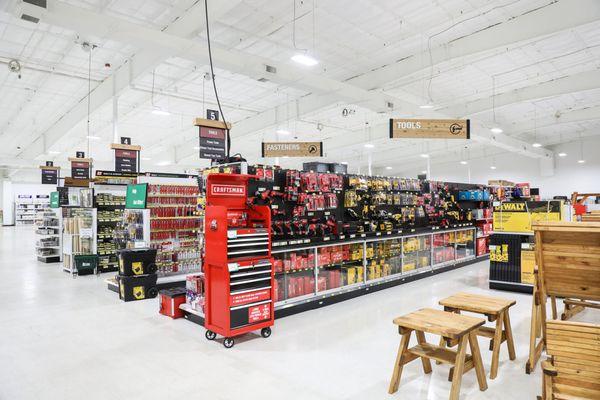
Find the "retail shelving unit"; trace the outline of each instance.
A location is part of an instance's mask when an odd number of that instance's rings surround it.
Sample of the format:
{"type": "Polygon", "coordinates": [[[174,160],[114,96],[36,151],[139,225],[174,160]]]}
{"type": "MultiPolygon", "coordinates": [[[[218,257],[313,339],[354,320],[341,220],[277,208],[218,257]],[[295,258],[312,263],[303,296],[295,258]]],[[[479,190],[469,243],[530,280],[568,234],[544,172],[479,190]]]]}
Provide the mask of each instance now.
{"type": "Polygon", "coordinates": [[[62,261],[62,241],[60,209],[50,209],[50,208],[38,213],[35,224],[37,237],[36,244],[36,254],[39,261],[47,263],[58,262],[62,261]]]}
{"type": "Polygon", "coordinates": [[[96,242],[97,211],[95,208],[83,207],[62,207],[62,222],[63,266],[63,270],[74,276],[77,272],[74,261],[74,257],[78,255],[93,255],[97,253],[96,242]]]}
{"type": "Polygon", "coordinates": [[[99,263],[98,268],[99,272],[114,272],[118,270],[118,261],[116,252],[118,247],[115,238],[116,229],[118,224],[122,223],[125,204],[126,185],[103,183],[94,183],[95,207],[97,210],[97,253],[99,257],[99,263]]]}
{"type": "Polygon", "coordinates": [[[15,225],[34,225],[36,218],[36,214],[49,208],[49,195],[18,195],[15,204],[15,225]]]}
{"type": "MultiPolygon", "coordinates": [[[[202,263],[202,256],[201,252],[203,240],[202,228],[203,220],[198,208],[199,190],[196,176],[160,174],[162,176],[138,176],[138,185],[144,185],[145,194],[143,200],[143,209],[125,209],[122,224],[119,230],[120,248],[133,248],[148,247],[157,249],[156,263],[158,268],[158,287],[162,288],[180,285],[188,274],[200,272],[202,263]]],[[[115,279],[106,279],[109,290],[115,291],[117,287],[115,279]]]]}

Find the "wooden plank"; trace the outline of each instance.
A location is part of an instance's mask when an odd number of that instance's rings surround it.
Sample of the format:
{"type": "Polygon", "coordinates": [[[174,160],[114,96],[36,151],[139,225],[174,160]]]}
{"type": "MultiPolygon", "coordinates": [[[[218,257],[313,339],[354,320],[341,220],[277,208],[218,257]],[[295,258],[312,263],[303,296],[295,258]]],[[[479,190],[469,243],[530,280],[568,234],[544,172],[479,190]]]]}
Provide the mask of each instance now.
{"type": "Polygon", "coordinates": [[[205,118],[195,118],[194,121],[194,125],[197,126],[201,126],[214,128],[227,129],[231,129],[231,124],[229,123],[225,124],[224,122],[220,121],[204,119],[205,118]]]}
{"type": "Polygon", "coordinates": [[[440,335],[446,338],[455,339],[461,337],[470,331],[475,329],[484,324],[485,320],[468,316],[432,309],[425,308],[404,316],[393,319],[393,323],[399,326],[411,329],[440,335]]]}
{"type": "Polygon", "coordinates": [[[139,145],[129,145],[116,143],[112,143],[110,146],[111,149],[117,149],[135,151],[141,151],[141,146],[139,145]]]}
{"type": "MultiPolygon", "coordinates": [[[[419,357],[424,357],[438,361],[447,364],[454,365],[456,361],[457,351],[432,344],[428,343],[423,343],[425,344],[420,344],[409,349],[408,352],[412,353],[419,357]]],[[[468,356],[469,361],[472,356],[468,356]]]]}
{"type": "Polygon", "coordinates": [[[402,335],[402,336],[394,366],[393,372],[388,391],[389,395],[395,393],[398,389],[404,364],[406,363],[403,359],[404,355],[408,353],[406,352],[410,338],[411,332],[410,331],[402,335]]]}
{"type": "Polygon", "coordinates": [[[468,340],[468,336],[466,335],[461,338],[458,348],[456,358],[455,368],[453,376],[451,390],[449,400],[459,400],[460,394],[460,390],[465,363],[466,357],[466,349],[468,340]]]}
{"type": "Polygon", "coordinates": [[[476,313],[489,314],[497,314],[509,307],[517,303],[515,300],[468,293],[463,293],[461,292],[446,298],[439,301],[439,304],[443,306],[476,313]]]}
{"type": "Polygon", "coordinates": [[[92,163],[93,161],[93,159],[91,158],[76,158],[70,157],[69,156],[68,161],[73,162],[77,162],[92,163]]]}
{"type": "MultiPolygon", "coordinates": [[[[421,357],[422,362],[422,366],[425,374],[428,374],[432,372],[431,361],[427,358],[421,357]]],[[[419,345],[424,345],[428,344],[426,341],[424,333],[420,331],[416,331],[417,340],[419,345]]]]}
{"type": "Polygon", "coordinates": [[[585,333],[600,334],[600,325],[595,324],[591,323],[582,322],[562,321],[547,321],[548,329],[562,330],[566,331],[570,331],[578,333],[585,333]]]}

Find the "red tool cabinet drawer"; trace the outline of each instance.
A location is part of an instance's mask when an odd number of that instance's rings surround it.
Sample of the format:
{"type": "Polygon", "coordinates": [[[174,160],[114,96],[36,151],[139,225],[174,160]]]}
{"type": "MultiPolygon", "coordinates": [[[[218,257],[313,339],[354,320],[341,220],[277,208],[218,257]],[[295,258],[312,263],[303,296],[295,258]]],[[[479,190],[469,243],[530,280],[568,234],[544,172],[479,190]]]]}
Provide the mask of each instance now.
{"type": "Polygon", "coordinates": [[[271,300],[266,300],[266,301],[230,308],[230,328],[236,328],[251,324],[257,323],[269,320],[271,319],[272,308],[272,304],[271,300]]]}

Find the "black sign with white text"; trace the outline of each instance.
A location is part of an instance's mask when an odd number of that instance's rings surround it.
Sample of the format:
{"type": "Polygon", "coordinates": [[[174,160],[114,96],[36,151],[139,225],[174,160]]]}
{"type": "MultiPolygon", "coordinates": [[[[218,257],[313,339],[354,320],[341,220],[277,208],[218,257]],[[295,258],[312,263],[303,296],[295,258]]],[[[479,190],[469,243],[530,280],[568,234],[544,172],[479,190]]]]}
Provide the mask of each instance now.
{"type": "Polygon", "coordinates": [[[42,169],[41,172],[41,183],[44,184],[50,184],[57,185],[58,183],[58,169],[42,169]]]}

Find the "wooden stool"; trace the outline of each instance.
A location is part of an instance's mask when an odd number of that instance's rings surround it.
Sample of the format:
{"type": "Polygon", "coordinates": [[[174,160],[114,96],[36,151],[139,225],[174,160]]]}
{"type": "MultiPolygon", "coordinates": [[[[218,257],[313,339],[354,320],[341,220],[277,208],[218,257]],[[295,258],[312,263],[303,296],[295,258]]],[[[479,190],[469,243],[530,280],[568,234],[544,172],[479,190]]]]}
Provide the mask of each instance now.
{"type": "Polygon", "coordinates": [[[481,392],[487,390],[487,385],[476,335],[477,328],[484,324],[486,320],[433,309],[426,308],[404,316],[396,318],[392,322],[399,326],[399,332],[402,336],[389,388],[389,394],[397,392],[404,365],[420,357],[425,375],[431,373],[431,366],[430,359],[432,359],[455,366],[456,372],[453,377],[449,400],[459,400],[462,375],[466,370],[475,369],[481,392]],[[439,335],[448,340],[458,340],[458,347],[456,351],[432,344],[426,343],[425,332],[439,335]],[[415,331],[418,345],[408,349],[411,332],[415,331]],[[467,341],[471,349],[471,355],[466,354],[467,341]]]}
{"type": "MultiPolygon", "coordinates": [[[[480,336],[491,338],[489,349],[493,352],[490,373],[490,379],[495,379],[498,373],[499,355],[501,343],[506,341],[510,360],[516,360],[515,351],[511,325],[509,315],[509,308],[514,305],[517,301],[481,295],[466,293],[459,293],[439,301],[439,304],[444,306],[445,311],[460,313],[462,311],[484,314],[490,322],[496,321],[495,328],[485,327],[480,327],[476,334],[480,336]]],[[[449,379],[451,379],[453,371],[451,369],[449,379]]],[[[443,346],[443,341],[439,344],[443,346]]]]}

